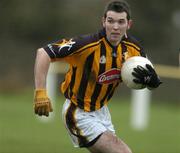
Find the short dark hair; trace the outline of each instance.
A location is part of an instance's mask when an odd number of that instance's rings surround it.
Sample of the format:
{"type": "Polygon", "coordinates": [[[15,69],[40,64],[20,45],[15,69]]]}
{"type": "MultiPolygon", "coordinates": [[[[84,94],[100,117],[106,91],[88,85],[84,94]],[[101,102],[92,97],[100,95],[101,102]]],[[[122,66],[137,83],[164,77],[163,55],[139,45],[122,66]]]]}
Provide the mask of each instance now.
{"type": "Polygon", "coordinates": [[[107,15],[108,10],[109,11],[113,11],[122,13],[120,12],[126,12],[127,14],[127,19],[130,20],[131,16],[131,12],[129,4],[125,1],[123,0],[114,0],[116,1],[112,1],[109,3],[108,4],[105,9],[104,14],[105,19],[107,15]]]}

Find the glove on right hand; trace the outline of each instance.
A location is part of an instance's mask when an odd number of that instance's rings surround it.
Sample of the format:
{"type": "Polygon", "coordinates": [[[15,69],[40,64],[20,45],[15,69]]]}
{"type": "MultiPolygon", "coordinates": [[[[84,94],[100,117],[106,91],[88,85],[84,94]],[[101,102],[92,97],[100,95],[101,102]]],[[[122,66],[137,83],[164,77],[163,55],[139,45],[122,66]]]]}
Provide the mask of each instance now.
{"type": "Polygon", "coordinates": [[[39,115],[40,116],[44,115],[45,116],[49,116],[49,112],[52,112],[53,111],[50,99],[48,97],[45,89],[38,89],[40,90],[35,90],[34,103],[34,110],[35,114],[39,115]]]}

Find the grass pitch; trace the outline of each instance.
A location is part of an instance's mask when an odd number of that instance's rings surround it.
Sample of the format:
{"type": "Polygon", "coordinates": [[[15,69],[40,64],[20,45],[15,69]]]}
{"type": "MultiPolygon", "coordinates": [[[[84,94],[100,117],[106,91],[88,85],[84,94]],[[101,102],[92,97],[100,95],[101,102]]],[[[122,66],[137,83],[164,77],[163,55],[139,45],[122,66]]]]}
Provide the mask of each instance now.
{"type": "MultiPolygon", "coordinates": [[[[56,101],[54,115],[53,119],[46,122],[39,119],[34,115],[32,106],[33,96],[33,92],[25,92],[10,94],[0,94],[0,153],[84,153],[89,152],[85,149],[80,149],[74,148],[64,127],[61,117],[61,108],[65,99],[60,96],[56,101]]],[[[134,153],[180,153],[180,113],[179,108],[172,103],[170,104],[151,102],[150,115],[150,119],[148,127],[144,131],[139,131],[133,130],[130,124],[130,101],[118,99],[112,99],[109,105],[110,110],[112,115],[112,119],[116,130],[116,134],[126,142],[130,146],[134,153]]]]}

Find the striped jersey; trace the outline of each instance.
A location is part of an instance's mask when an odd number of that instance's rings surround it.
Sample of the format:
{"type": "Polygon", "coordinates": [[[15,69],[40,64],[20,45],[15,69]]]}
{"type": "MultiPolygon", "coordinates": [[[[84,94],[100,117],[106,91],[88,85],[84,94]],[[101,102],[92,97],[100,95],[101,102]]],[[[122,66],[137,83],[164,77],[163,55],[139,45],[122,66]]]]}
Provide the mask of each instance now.
{"type": "Polygon", "coordinates": [[[132,56],[146,56],[142,48],[135,39],[129,36],[125,36],[119,44],[115,47],[111,45],[108,41],[106,37],[105,30],[103,29],[98,32],[94,34],[84,35],[69,39],[64,39],[51,43],[44,47],[45,50],[50,57],[52,61],[57,61],[61,60],[65,61],[70,64],[69,71],[66,73],[64,82],[61,85],[61,90],[65,97],[69,99],[78,107],[86,111],[94,111],[99,109],[103,106],[106,105],[113,95],[117,87],[121,81],[121,71],[122,63],[128,58],[132,56]]]}

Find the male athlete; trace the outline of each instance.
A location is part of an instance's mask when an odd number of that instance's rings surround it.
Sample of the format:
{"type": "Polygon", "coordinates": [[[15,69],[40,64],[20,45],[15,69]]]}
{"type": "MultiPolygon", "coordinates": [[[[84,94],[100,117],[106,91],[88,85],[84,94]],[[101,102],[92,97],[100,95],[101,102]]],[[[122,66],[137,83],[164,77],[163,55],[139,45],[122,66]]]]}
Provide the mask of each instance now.
{"type": "MultiPolygon", "coordinates": [[[[69,39],[63,39],[48,45],[42,48],[38,49],[35,64],[35,87],[34,108],[35,114],[49,116],[49,112],[53,111],[50,100],[48,97],[46,89],[46,78],[50,62],[59,61],[64,61],[68,63],[70,68],[66,74],[65,79],[61,86],[61,89],[66,99],[63,108],[62,113],[65,125],[75,147],[85,147],[92,153],[131,153],[130,149],[121,139],[116,136],[107,105],[117,87],[121,82],[120,72],[123,62],[128,58],[132,56],[146,56],[142,49],[136,40],[132,39],[127,33],[127,31],[130,27],[132,22],[130,12],[129,6],[126,2],[117,0],[109,3],[106,8],[102,20],[103,27],[99,32],[94,34],[84,35],[69,39]]],[[[149,65],[147,65],[147,70],[141,67],[135,68],[133,74],[135,77],[135,82],[144,84],[149,88],[157,88],[161,82],[153,68],[149,65]]]]}

